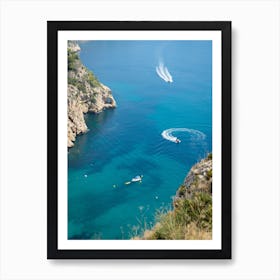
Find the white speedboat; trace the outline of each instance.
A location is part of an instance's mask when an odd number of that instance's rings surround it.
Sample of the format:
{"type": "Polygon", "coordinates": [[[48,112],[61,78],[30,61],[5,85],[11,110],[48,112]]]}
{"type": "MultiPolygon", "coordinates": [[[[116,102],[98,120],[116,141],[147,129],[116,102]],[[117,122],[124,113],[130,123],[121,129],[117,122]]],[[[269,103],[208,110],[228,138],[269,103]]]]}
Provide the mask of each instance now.
{"type": "Polygon", "coordinates": [[[140,175],[137,176],[133,178],[132,178],[131,182],[137,182],[141,181],[143,176],[138,176],[140,175]]]}

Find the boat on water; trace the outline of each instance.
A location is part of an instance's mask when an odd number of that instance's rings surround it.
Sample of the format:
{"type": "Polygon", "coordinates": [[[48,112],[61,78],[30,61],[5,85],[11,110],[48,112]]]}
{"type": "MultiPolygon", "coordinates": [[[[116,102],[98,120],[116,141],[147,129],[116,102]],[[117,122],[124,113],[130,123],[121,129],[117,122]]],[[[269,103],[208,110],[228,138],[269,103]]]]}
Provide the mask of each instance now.
{"type": "Polygon", "coordinates": [[[175,142],[178,143],[182,142],[181,141],[180,139],[176,138],[175,142]]]}
{"type": "Polygon", "coordinates": [[[141,184],[143,176],[144,175],[139,175],[135,176],[135,177],[130,180],[132,181],[128,181],[123,184],[128,185],[135,182],[140,182],[141,184]]]}
{"type": "Polygon", "coordinates": [[[141,175],[137,175],[136,177],[132,178],[131,182],[138,182],[142,180],[143,175],[139,176],[141,175]]]}
{"type": "Polygon", "coordinates": [[[162,62],[156,67],[156,71],[158,75],[158,76],[166,82],[168,83],[172,83],[173,81],[173,79],[167,68],[167,66],[166,68],[162,62]]]}

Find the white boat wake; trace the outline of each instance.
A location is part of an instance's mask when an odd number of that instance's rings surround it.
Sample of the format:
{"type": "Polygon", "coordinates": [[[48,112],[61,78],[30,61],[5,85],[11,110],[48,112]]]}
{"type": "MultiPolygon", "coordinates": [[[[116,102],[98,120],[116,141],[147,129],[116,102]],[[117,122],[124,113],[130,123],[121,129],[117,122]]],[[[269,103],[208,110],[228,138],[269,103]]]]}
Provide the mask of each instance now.
{"type": "Polygon", "coordinates": [[[156,67],[156,71],[159,77],[163,79],[165,82],[168,82],[168,78],[165,76],[164,75],[160,70],[159,67],[156,67]]]}
{"type": "Polygon", "coordinates": [[[159,66],[156,67],[156,71],[159,77],[165,81],[166,82],[171,82],[169,83],[173,82],[173,79],[167,68],[163,63],[159,63],[159,66]]]}
{"type": "Polygon", "coordinates": [[[168,67],[164,67],[164,72],[166,75],[169,81],[169,82],[173,82],[173,79],[167,68],[168,67]]]}
{"type": "Polygon", "coordinates": [[[171,129],[164,130],[161,134],[163,138],[169,141],[176,143],[178,143],[178,141],[181,141],[178,138],[172,135],[173,132],[187,132],[191,134],[196,140],[204,140],[206,136],[205,134],[200,131],[192,129],[186,128],[169,128],[171,129]]]}

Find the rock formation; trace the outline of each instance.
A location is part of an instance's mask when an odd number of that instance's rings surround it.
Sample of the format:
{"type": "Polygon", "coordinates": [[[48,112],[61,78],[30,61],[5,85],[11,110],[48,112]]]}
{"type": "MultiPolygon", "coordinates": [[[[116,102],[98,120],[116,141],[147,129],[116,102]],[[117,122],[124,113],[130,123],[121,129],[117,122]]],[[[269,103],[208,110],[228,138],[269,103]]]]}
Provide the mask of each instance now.
{"type": "Polygon", "coordinates": [[[83,115],[88,112],[99,113],[108,108],[112,108],[116,107],[116,102],[109,88],[98,81],[94,74],[81,63],[79,56],[80,47],[75,41],[68,41],[68,147],[73,147],[77,134],[85,133],[88,129],[83,115]]]}
{"type": "Polygon", "coordinates": [[[183,183],[179,188],[176,193],[175,199],[174,201],[176,201],[176,199],[186,198],[187,199],[192,198],[193,194],[197,192],[204,192],[210,194],[212,194],[212,155],[210,154],[209,153],[208,157],[202,160],[198,163],[193,166],[185,178],[183,183]]]}

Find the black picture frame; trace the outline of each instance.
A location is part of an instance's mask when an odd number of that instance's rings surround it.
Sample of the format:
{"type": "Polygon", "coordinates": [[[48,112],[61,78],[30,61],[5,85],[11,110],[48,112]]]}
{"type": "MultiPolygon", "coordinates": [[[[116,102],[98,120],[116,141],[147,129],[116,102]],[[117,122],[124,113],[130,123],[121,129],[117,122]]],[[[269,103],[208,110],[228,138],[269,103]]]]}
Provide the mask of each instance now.
{"type": "Polygon", "coordinates": [[[47,187],[47,258],[50,259],[231,259],[231,21],[187,21],[183,22],[167,21],[141,21],[143,22],[134,21],[47,21],[47,100],[48,112],[47,120],[48,140],[47,187]],[[222,165],[221,218],[222,223],[221,228],[221,249],[189,250],[175,250],[171,249],[149,250],[95,250],[69,249],[65,250],[58,249],[58,135],[58,32],[69,30],[79,31],[90,30],[108,30],[112,31],[117,30],[142,30],[146,31],[153,30],[157,31],[166,30],[170,31],[183,30],[217,30],[221,31],[222,69],[221,85],[222,93],[222,99],[221,124],[222,132],[221,161],[222,165]]]}

